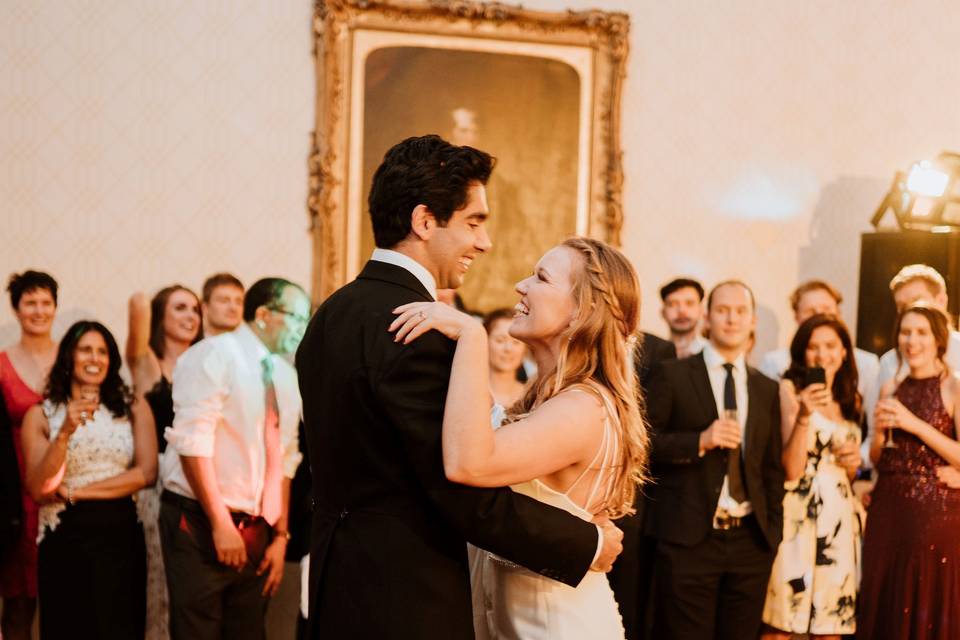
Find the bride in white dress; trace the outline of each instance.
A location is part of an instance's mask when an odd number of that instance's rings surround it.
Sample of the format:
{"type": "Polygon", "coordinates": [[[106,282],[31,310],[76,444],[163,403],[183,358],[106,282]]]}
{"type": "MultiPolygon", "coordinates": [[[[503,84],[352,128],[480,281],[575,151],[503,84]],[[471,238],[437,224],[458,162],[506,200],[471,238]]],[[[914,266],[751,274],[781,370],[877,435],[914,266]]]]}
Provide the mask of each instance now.
{"type": "MultiPolygon", "coordinates": [[[[434,329],[457,341],[443,423],[443,453],[445,472],[452,481],[474,486],[491,487],[510,485],[513,489],[591,522],[598,516],[616,518],[631,512],[636,486],[643,481],[649,440],[638,406],[637,385],[630,355],[630,339],[637,329],[639,314],[639,285],[633,268],[620,252],[599,241],[574,237],[548,251],[536,266],[534,274],[516,285],[521,298],[509,333],[527,344],[541,374],[515,406],[507,408],[502,426],[492,431],[486,332],[475,319],[441,303],[411,303],[394,310],[399,315],[391,327],[397,339],[409,342],[434,329]]],[[[474,564],[474,604],[478,638],[531,640],[620,639],[625,635],[618,609],[604,573],[589,572],[576,588],[550,580],[482,550],[474,564]]]]}

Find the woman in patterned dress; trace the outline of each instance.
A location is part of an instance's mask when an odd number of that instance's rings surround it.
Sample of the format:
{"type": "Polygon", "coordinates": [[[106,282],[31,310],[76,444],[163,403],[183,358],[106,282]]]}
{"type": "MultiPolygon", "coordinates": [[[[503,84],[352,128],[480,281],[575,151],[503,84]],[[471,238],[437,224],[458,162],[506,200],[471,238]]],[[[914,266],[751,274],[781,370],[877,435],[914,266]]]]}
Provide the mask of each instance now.
{"type": "Polygon", "coordinates": [[[781,382],[782,427],[787,491],[784,498],[784,537],[772,569],[764,611],[764,640],[789,639],[793,633],[808,634],[814,638],[838,638],[855,631],[856,594],[858,589],[862,509],[849,484],[861,462],[859,451],[861,408],[853,346],[844,323],[834,316],[819,314],[801,324],[791,344],[791,365],[781,382]],[[813,367],[823,367],[826,383],[805,384],[806,372],[813,367]]]}
{"type": "Polygon", "coordinates": [[[28,270],[10,277],[8,288],[10,300],[21,329],[20,340],[0,354],[0,390],[11,421],[11,433],[19,467],[22,514],[19,539],[0,559],[0,597],[4,598],[0,635],[7,640],[26,640],[30,639],[37,601],[37,505],[25,489],[23,455],[21,444],[21,425],[27,410],[42,401],[41,393],[55,358],[57,346],[51,335],[57,307],[58,284],[48,273],[28,270]]]}
{"type": "Polygon", "coordinates": [[[27,490],[41,504],[38,565],[41,639],[108,638],[140,640],[144,639],[146,562],[144,538],[132,496],[136,491],[154,482],[158,468],[153,418],[143,399],[133,400],[119,375],[121,361],[117,344],[107,329],[97,322],[81,321],[71,326],[61,343],[45,394],[45,403],[31,408],[24,417],[23,438],[27,490]]]}

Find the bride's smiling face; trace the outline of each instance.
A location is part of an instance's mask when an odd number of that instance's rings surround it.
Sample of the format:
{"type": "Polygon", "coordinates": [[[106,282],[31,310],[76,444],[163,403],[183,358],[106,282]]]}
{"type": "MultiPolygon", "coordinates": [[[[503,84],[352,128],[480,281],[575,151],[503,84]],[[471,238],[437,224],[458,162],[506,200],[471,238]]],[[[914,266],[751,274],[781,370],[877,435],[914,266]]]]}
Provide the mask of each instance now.
{"type": "Polygon", "coordinates": [[[583,267],[583,258],[573,249],[563,246],[557,246],[548,251],[537,264],[533,274],[517,284],[516,290],[522,298],[515,308],[515,315],[509,331],[512,336],[528,344],[541,344],[548,345],[559,339],[568,328],[575,317],[576,305],[573,295],[575,270],[583,267]]]}

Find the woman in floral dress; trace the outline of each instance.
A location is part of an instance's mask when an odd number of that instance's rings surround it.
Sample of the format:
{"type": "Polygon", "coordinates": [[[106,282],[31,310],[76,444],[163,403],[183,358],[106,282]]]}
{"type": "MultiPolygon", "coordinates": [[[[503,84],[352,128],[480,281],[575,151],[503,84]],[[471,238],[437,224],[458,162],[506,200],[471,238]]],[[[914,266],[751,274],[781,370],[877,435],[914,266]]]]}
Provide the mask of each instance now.
{"type": "Polygon", "coordinates": [[[861,462],[859,450],[860,439],[861,399],[857,391],[858,378],[850,335],[842,321],[830,315],[815,315],[800,325],[791,345],[792,362],[781,383],[782,424],[787,491],[784,500],[784,536],[772,570],[764,612],[764,640],[789,639],[794,632],[817,638],[835,638],[856,632],[856,596],[859,582],[862,509],[849,484],[861,462]],[[809,381],[806,373],[815,366],[824,369],[825,383],[809,381]]]}

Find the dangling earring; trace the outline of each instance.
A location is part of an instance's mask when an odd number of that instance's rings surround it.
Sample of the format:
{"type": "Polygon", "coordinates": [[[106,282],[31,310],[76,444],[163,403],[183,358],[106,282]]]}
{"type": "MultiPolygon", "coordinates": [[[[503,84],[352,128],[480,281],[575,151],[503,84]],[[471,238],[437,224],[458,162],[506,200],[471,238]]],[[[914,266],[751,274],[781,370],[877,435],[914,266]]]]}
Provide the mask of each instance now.
{"type": "Polygon", "coordinates": [[[257,320],[255,324],[260,330],[264,330],[266,326],[264,321],[260,320],[257,320]]]}

